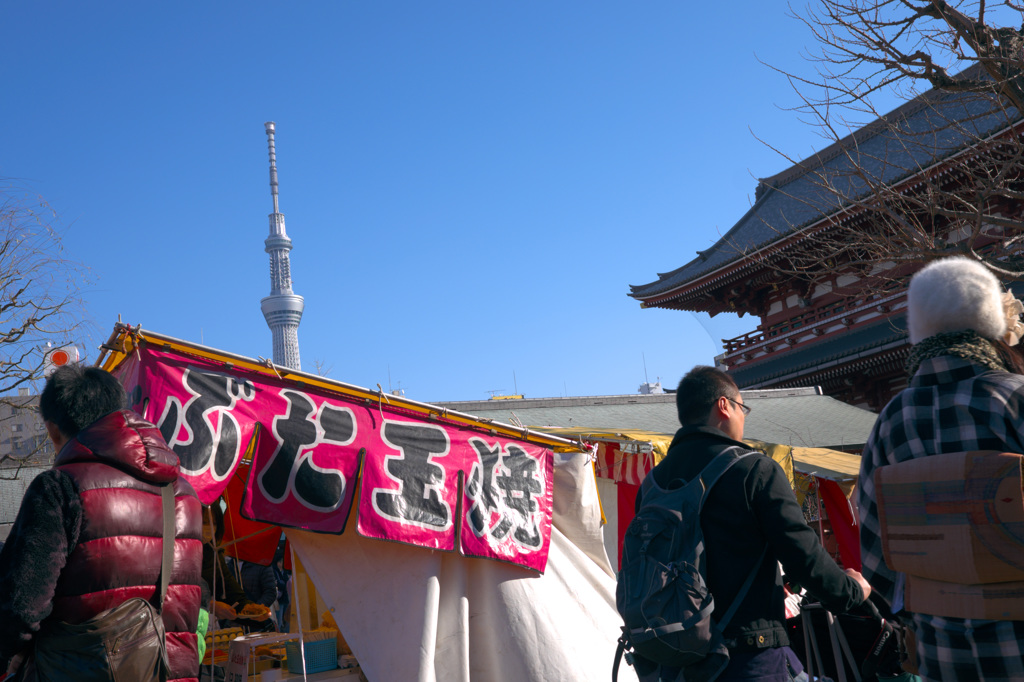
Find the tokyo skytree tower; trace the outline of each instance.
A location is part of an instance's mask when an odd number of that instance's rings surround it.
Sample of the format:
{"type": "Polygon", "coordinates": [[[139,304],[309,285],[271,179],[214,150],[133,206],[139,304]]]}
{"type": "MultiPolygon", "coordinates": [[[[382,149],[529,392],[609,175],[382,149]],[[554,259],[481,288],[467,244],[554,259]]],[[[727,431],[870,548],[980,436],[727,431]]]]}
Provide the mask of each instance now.
{"type": "Polygon", "coordinates": [[[279,212],[275,143],[275,122],[266,122],[265,126],[268,139],[270,170],[270,183],[273,202],[273,213],[269,214],[270,232],[265,242],[265,250],[270,257],[271,294],[261,300],[261,309],[273,336],[273,360],[274,364],[301,371],[300,357],[297,332],[304,308],[304,298],[293,293],[290,271],[289,254],[293,244],[286,234],[284,215],[279,212]]]}

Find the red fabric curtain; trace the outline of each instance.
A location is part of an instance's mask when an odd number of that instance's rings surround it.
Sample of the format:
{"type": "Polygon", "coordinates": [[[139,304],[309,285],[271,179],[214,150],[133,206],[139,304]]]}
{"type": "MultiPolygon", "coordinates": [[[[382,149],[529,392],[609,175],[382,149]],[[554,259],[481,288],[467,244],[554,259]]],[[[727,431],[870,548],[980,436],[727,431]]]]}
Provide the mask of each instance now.
{"type": "Polygon", "coordinates": [[[859,544],[859,529],[848,500],[840,487],[836,482],[816,477],[820,498],[830,521],[832,529],[838,545],[841,561],[844,567],[861,571],[861,558],[859,544]]]}
{"type": "Polygon", "coordinates": [[[621,569],[621,562],[623,541],[626,529],[630,522],[635,517],[635,505],[636,499],[640,486],[621,481],[616,484],[617,494],[617,511],[618,517],[617,540],[619,562],[620,566],[616,567],[621,569]]]}
{"type": "Polygon", "coordinates": [[[223,494],[226,505],[224,520],[225,531],[222,542],[225,546],[225,553],[229,556],[266,566],[271,564],[281,536],[281,527],[244,518],[240,514],[241,504],[249,471],[249,465],[241,464],[232,476],[223,494]]]}

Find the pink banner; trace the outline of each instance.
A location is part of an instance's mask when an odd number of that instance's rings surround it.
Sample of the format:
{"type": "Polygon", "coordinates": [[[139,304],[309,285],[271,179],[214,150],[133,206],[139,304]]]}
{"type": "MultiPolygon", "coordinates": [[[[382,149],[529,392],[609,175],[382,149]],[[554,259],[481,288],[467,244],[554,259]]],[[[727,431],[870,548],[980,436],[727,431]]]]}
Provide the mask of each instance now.
{"type": "Polygon", "coordinates": [[[242,505],[242,516],[275,524],[328,533],[341,533],[345,528],[351,507],[360,465],[361,443],[356,442],[357,435],[372,431],[365,417],[366,409],[304,391],[261,385],[259,393],[261,428],[242,505]]]}
{"type": "Polygon", "coordinates": [[[170,354],[139,350],[117,368],[116,374],[128,391],[133,409],[158,426],[166,442],[178,455],[183,474],[190,480],[202,503],[208,505],[221,495],[254,437],[257,424],[256,385],[250,380],[226,370],[226,366],[170,354]]]}
{"type": "Polygon", "coordinates": [[[543,446],[496,436],[484,431],[434,419],[384,403],[359,400],[191,356],[143,349],[129,357],[115,372],[129,391],[134,408],[157,425],[181,461],[182,470],[206,505],[219,498],[247,452],[252,459],[240,512],[244,517],[278,525],[336,534],[345,530],[360,477],[357,532],[364,536],[511,562],[542,572],[546,564],[551,530],[553,470],[552,453],[543,446]]]}
{"type": "Polygon", "coordinates": [[[362,479],[358,531],[366,537],[390,539],[442,550],[453,550],[458,535],[462,554],[501,559],[541,569],[524,561],[537,554],[546,557],[550,533],[553,473],[550,452],[538,446],[470,431],[446,428],[436,424],[385,418],[379,435],[381,447],[368,448],[362,479]],[[460,477],[463,493],[458,495],[460,477]]]}

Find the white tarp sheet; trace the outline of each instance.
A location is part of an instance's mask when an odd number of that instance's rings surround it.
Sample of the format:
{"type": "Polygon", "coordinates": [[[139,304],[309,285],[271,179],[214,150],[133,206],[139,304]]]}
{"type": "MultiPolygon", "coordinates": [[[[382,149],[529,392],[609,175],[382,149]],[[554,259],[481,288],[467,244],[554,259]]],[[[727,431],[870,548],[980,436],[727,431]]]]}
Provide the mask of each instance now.
{"type": "MultiPolygon", "coordinates": [[[[614,607],[615,580],[601,538],[600,512],[593,472],[586,453],[556,454],[554,518],[549,559],[543,576],[508,564],[362,538],[350,529],[338,537],[288,529],[287,536],[333,614],[370,682],[520,682],[528,681],[587,682],[609,678],[621,621],[614,607]]],[[[637,679],[631,667],[622,663],[618,679],[633,682],[637,679]]]]}

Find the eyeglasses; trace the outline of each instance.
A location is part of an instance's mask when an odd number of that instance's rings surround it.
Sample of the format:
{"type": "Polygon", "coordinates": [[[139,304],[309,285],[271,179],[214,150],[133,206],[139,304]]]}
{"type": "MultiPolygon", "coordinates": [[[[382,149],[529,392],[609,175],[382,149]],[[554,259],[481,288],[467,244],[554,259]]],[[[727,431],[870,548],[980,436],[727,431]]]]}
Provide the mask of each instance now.
{"type": "Polygon", "coordinates": [[[750,414],[751,408],[743,403],[741,403],[727,396],[723,396],[728,400],[738,406],[743,412],[745,416],[750,414]]]}

